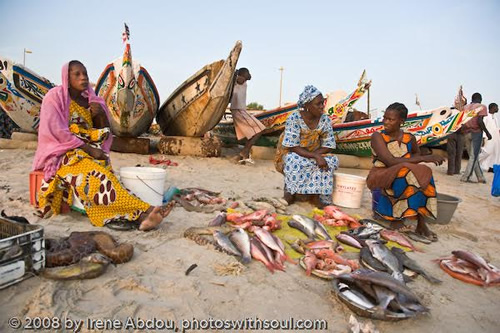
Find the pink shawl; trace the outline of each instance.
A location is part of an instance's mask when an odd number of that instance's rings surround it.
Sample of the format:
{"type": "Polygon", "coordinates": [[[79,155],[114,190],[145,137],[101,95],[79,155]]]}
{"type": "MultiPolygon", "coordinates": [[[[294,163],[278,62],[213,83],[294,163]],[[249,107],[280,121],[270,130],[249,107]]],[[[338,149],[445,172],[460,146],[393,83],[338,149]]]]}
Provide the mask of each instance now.
{"type": "MultiPolygon", "coordinates": [[[[42,102],[40,114],[40,120],[38,132],[38,146],[35,155],[32,168],[34,170],[43,170],[44,174],[44,179],[47,181],[54,176],[60,165],[63,155],[70,150],[83,146],[84,142],[69,131],[69,106],[71,100],[69,94],[69,62],[62,67],[62,85],[52,88],[45,96],[42,102]]],[[[101,104],[109,120],[109,111],[103,99],[95,94],[94,90],[90,86],[81,94],[89,98],[89,103],[94,102],[101,104]]],[[[102,145],[102,149],[107,153],[109,153],[112,141],[111,134],[102,145]]]]}

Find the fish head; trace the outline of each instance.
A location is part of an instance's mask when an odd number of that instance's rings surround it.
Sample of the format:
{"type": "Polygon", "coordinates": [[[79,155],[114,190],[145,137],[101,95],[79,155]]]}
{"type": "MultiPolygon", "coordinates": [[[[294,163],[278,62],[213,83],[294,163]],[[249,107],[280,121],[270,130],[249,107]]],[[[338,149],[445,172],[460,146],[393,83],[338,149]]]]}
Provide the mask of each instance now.
{"type": "Polygon", "coordinates": [[[96,252],[95,252],[81,259],[83,260],[80,261],[91,263],[96,263],[103,264],[108,265],[106,264],[112,263],[112,260],[108,257],[100,253],[96,252]]]}

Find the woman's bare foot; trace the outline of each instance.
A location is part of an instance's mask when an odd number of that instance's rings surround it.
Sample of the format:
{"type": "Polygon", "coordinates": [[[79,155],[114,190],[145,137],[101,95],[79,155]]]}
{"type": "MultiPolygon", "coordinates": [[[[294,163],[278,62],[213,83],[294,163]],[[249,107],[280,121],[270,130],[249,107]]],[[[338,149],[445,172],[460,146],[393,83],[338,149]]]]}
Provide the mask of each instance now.
{"type": "Polygon", "coordinates": [[[284,200],[287,201],[288,205],[290,205],[294,203],[295,201],[295,195],[290,193],[285,190],[284,193],[284,200]]]}
{"type": "Polygon", "coordinates": [[[418,221],[417,226],[415,230],[415,233],[425,237],[434,242],[438,241],[438,238],[436,234],[430,230],[423,218],[419,214],[418,219],[418,221]]]}
{"type": "Polygon", "coordinates": [[[156,206],[149,210],[149,214],[141,223],[138,230],[144,231],[148,231],[153,229],[157,227],[170,212],[176,203],[171,202],[166,206],[156,206]]]}

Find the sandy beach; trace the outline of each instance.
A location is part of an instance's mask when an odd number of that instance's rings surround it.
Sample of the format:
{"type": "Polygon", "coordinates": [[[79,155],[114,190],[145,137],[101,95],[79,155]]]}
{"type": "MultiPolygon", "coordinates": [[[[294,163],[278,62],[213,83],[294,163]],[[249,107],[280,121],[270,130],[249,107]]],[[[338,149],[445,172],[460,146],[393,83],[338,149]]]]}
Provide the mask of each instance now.
{"type": "MultiPolygon", "coordinates": [[[[177,205],[156,231],[146,233],[138,231],[121,232],[104,229],[121,241],[131,242],[135,246],[134,258],[128,263],[109,267],[105,274],[95,279],[63,282],[34,277],[0,291],[2,306],[0,313],[0,332],[16,331],[9,327],[9,318],[16,317],[26,324],[26,318],[66,318],[76,321],[82,320],[82,332],[98,328],[98,320],[117,319],[122,325],[135,319],[157,319],[181,329],[191,323],[183,320],[234,320],[250,318],[286,320],[327,320],[327,332],[348,332],[351,311],[333,296],[330,282],[314,277],[307,277],[301,267],[287,264],[286,272],[270,273],[260,262],[254,261],[238,276],[218,276],[213,265],[231,263],[235,258],[217,252],[208,246],[201,246],[183,237],[184,230],[193,226],[206,226],[215,214],[188,212],[177,205]],[[193,264],[199,265],[187,277],[184,271],[193,264]]],[[[430,273],[444,282],[440,285],[432,285],[419,276],[409,285],[430,309],[430,314],[398,322],[373,321],[379,332],[498,332],[500,325],[500,287],[484,288],[462,282],[449,276],[430,260],[450,255],[453,250],[464,249],[476,252],[500,268],[499,248],[500,240],[500,199],[490,195],[493,173],[486,173],[487,184],[459,183],[459,176],[447,176],[444,166],[433,167],[437,191],[462,198],[450,224],[430,226],[439,235],[439,242],[421,246],[425,252],[409,254],[430,273]]],[[[169,156],[180,165],[167,168],[166,188],[171,185],[179,187],[198,187],[221,192],[223,197],[246,201],[256,197],[281,197],[283,192],[283,178],[274,168],[272,161],[258,160],[253,166],[235,165],[229,157],[207,158],[169,156]]],[[[33,224],[41,224],[44,228],[46,237],[54,238],[66,236],[73,231],[86,231],[95,230],[86,217],[74,212],[43,220],[34,215],[35,209],[30,205],[28,179],[34,152],[30,150],[0,149],[0,206],[9,215],[23,215],[33,224]]],[[[111,160],[115,171],[124,166],[149,165],[149,155],[111,153],[111,160]]],[[[347,213],[371,217],[371,194],[365,189],[361,209],[342,209],[347,213]]],[[[304,202],[287,207],[287,213],[308,213],[313,207],[304,202]]],[[[340,172],[366,176],[368,170],[341,169],[340,172]]],[[[357,318],[366,323],[366,318],[357,318]]]]}

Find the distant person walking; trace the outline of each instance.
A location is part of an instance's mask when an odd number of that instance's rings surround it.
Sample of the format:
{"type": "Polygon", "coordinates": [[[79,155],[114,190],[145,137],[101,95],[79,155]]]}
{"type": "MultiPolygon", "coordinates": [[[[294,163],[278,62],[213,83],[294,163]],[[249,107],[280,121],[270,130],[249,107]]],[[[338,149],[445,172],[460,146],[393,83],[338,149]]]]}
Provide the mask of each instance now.
{"type": "Polygon", "coordinates": [[[239,140],[246,138],[247,140],[244,147],[240,153],[239,160],[240,163],[254,163],[250,156],[250,149],[260,137],[265,129],[265,126],[256,118],[247,112],[246,107],[247,82],[251,79],[250,71],[246,68],[241,68],[236,71],[236,78],[231,99],[230,109],[232,114],[234,124],[237,138],[239,140]]]}
{"type": "Polygon", "coordinates": [[[461,163],[463,154],[464,144],[464,134],[462,133],[462,129],[460,129],[448,136],[447,141],[447,148],[446,146],[448,157],[448,164],[447,175],[451,175],[460,174],[461,168],[461,163]]]}
{"type": "Polygon", "coordinates": [[[481,109],[476,116],[463,125],[463,129],[465,136],[465,145],[469,156],[469,160],[465,171],[461,178],[461,182],[471,182],[470,178],[474,172],[479,183],[486,183],[486,180],[480,167],[478,159],[482,143],[483,130],[490,141],[492,138],[485,125],[483,119],[487,114],[487,110],[485,105],[481,104],[482,100],[482,97],[480,93],[474,93],[472,96],[472,102],[464,107],[464,110],[471,110],[480,107],[481,109]]]}

